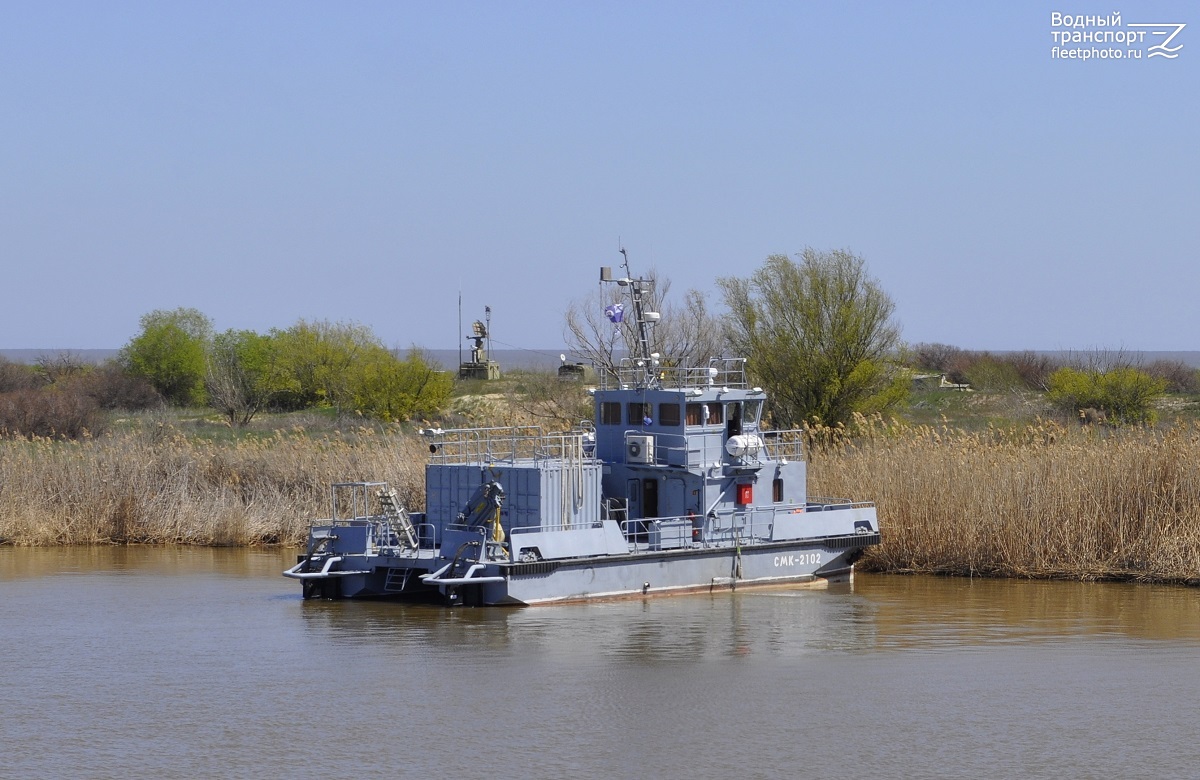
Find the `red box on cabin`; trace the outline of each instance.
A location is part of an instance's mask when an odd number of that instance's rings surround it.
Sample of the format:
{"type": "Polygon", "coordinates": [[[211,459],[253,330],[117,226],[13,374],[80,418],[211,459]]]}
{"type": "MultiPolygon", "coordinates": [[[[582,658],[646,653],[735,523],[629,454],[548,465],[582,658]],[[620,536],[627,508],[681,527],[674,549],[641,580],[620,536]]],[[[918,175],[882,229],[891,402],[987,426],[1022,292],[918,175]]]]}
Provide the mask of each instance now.
{"type": "Polygon", "coordinates": [[[753,484],[739,484],[737,487],[737,496],[736,503],[740,505],[749,505],[753,503],[753,484]]]}

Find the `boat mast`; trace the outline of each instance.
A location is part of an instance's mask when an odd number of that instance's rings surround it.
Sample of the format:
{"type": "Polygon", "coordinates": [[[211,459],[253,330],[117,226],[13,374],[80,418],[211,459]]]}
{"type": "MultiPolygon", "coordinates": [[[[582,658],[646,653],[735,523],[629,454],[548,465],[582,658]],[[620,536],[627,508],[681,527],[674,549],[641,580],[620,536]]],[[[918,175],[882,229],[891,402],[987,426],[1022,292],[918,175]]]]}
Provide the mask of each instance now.
{"type": "Polygon", "coordinates": [[[658,356],[650,352],[651,326],[660,319],[659,313],[646,310],[646,297],[652,295],[654,287],[653,280],[633,277],[629,264],[626,250],[622,246],[619,250],[623,257],[622,267],[625,271],[625,277],[613,280],[610,267],[601,267],[601,282],[614,282],[621,287],[628,287],[632,306],[635,342],[632,346],[632,360],[649,362],[658,356]]]}
{"type": "Polygon", "coordinates": [[[630,269],[626,250],[623,247],[619,250],[623,257],[623,266],[627,276],[617,283],[621,285],[628,284],[634,309],[635,327],[637,338],[637,353],[633,357],[648,361],[651,357],[649,344],[648,325],[643,300],[643,294],[652,292],[653,288],[651,281],[633,277],[630,269]]]}

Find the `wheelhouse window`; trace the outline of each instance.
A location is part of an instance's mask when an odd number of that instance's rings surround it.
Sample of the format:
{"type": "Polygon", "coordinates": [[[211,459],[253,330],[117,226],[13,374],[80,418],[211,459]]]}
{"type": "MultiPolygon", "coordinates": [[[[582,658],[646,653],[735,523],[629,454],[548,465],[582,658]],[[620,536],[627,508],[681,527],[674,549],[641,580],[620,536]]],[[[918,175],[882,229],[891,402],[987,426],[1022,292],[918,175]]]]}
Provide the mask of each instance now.
{"type": "Polygon", "coordinates": [[[763,401],[759,400],[748,400],[744,402],[743,422],[743,426],[747,428],[755,428],[759,425],[763,401]]]}
{"type": "Polygon", "coordinates": [[[632,402],[628,404],[628,421],[630,425],[641,425],[651,418],[651,413],[652,405],[639,402],[632,402]]]}
{"type": "Polygon", "coordinates": [[[600,408],[600,423],[607,425],[618,425],[622,423],[621,412],[621,404],[618,402],[602,402],[600,408]]]}
{"type": "Polygon", "coordinates": [[[727,431],[730,437],[741,435],[743,419],[742,414],[742,402],[735,402],[728,404],[727,415],[728,422],[727,431]]]}
{"type": "Polygon", "coordinates": [[[720,425],[724,422],[723,406],[716,401],[708,403],[686,403],[686,424],[690,426],[713,425],[720,425]]]}
{"type": "Polygon", "coordinates": [[[783,480],[782,478],[775,478],[773,481],[773,503],[782,503],[784,499],[783,480]]]}
{"type": "Polygon", "coordinates": [[[659,406],[659,414],[658,421],[660,425],[665,426],[676,427],[680,425],[680,405],[677,403],[661,403],[659,406]]]}

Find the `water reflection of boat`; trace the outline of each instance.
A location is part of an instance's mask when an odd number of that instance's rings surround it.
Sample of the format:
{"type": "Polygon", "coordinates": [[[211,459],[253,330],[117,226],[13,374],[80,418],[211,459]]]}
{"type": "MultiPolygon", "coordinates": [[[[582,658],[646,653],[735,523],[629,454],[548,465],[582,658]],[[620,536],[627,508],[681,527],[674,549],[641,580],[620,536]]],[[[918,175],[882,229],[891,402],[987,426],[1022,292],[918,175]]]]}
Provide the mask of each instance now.
{"type": "Polygon", "coordinates": [[[609,312],[616,323],[630,314],[635,349],[615,370],[603,372],[594,391],[594,418],[569,433],[547,433],[535,428],[483,428],[425,431],[431,455],[426,470],[426,512],[409,514],[383,482],[350,482],[333,485],[333,516],[311,527],[306,553],[285,575],[300,580],[305,597],[342,598],[431,596],[450,604],[521,605],[847,579],[863,549],[881,541],[874,504],[808,496],[800,431],[766,431],[761,424],[766,393],[747,382],[744,359],[719,358],[697,367],[650,352],[651,334],[659,315],[646,309],[651,281],[626,277],[616,279],[604,268],[600,280],[620,285],[630,302],[609,312]]]}
{"type": "Polygon", "coordinates": [[[777,658],[873,652],[877,645],[873,604],[853,593],[848,582],[820,591],[800,588],[758,589],[674,599],[624,600],[553,605],[531,610],[445,610],[433,605],[369,600],[346,602],[313,601],[298,613],[316,645],[327,643],[346,648],[371,647],[414,666],[459,663],[473,667],[481,658],[538,659],[539,663],[562,663],[598,668],[609,661],[622,667],[740,657],[777,658]]]}

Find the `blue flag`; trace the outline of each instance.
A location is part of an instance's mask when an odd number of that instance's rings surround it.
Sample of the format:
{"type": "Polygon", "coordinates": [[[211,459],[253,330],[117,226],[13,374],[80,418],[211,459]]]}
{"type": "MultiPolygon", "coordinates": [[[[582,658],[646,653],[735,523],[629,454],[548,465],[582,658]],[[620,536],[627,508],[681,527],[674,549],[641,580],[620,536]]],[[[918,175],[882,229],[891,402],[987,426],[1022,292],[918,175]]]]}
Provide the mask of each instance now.
{"type": "Polygon", "coordinates": [[[621,323],[623,320],[623,315],[624,305],[621,303],[616,303],[605,306],[605,315],[612,323],[621,323]]]}

